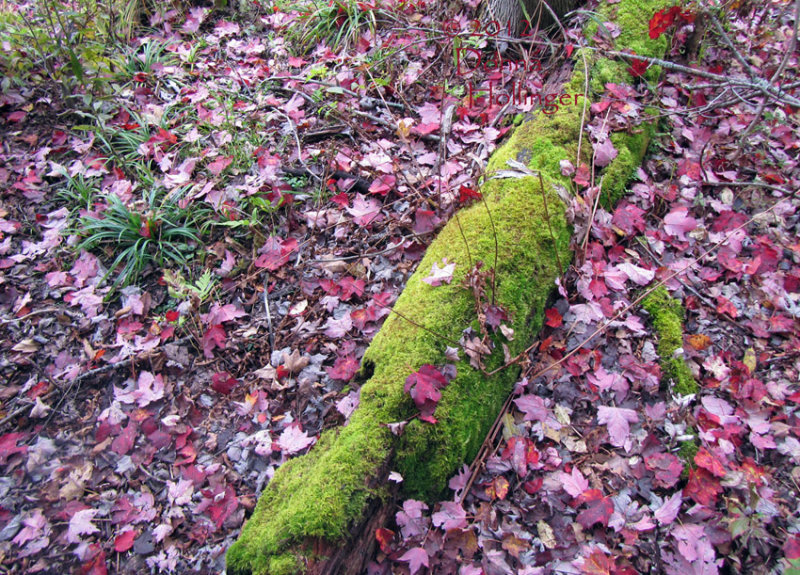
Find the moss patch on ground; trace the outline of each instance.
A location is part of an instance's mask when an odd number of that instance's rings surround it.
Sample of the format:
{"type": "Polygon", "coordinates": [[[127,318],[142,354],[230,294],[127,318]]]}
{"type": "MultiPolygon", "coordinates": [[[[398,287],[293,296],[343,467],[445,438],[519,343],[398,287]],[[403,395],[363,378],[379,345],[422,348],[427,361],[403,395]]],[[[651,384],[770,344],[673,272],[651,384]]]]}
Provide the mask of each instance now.
{"type": "Polygon", "coordinates": [[[668,385],[672,385],[674,391],[681,395],[695,394],[698,390],[698,385],[690,369],[682,357],[675,355],[676,350],[683,348],[683,324],[684,310],[680,301],[669,296],[666,288],[660,286],[643,300],[643,306],[653,318],[653,323],[659,338],[658,349],[662,372],[662,382],[668,385]]]}
{"type": "MultiPolygon", "coordinates": [[[[362,388],[360,404],[345,427],[324,432],[312,451],[281,466],[259,499],[255,511],[227,555],[228,573],[282,574],[301,572],[315,559],[316,540],[334,543],[345,540],[370,502],[385,495],[379,482],[388,465],[402,473],[404,495],[431,500],[440,494],[448,479],[462,463],[473,458],[519,373],[507,368],[491,378],[470,367],[466,359],[457,364],[458,374],[444,390],[435,414],[437,425],[411,420],[400,438],[393,436],[385,424],[412,419],[417,409],[403,388],[406,377],[424,364],[443,364],[445,343],[433,332],[456,342],[475,319],[473,296],[460,284],[475,261],[482,261],[485,269],[496,266],[496,301],[507,309],[515,336],[512,342],[498,336],[495,352],[484,361],[489,371],[504,362],[500,344],[505,342],[513,356],[522,350],[541,327],[544,305],[559,273],[556,252],[565,266],[570,260],[569,243],[571,234],[556,187],[569,187],[569,180],[560,174],[560,160],[575,158],[581,119],[581,106],[569,106],[550,116],[540,115],[516,129],[510,139],[493,155],[487,172],[507,168],[506,160],[515,159],[542,173],[550,221],[548,227],[538,178],[490,180],[481,188],[486,200],[462,211],[445,226],[431,246],[393,308],[419,325],[415,325],[392,313],[364,355],[363,364],[372,375],[362,388]],[[457,263],[452,283],[434,288],[421,281],[429,275],[432,265],[446,258],[457,263]],[[495,265],[495,228],[499,247],[495,265]]],[[[662,56],[665,44],[647,39],[648,17],[665,4],[660,0],[620,0],[604,18],[623,17],[626,29],[620,40],[634,42],[640,54],[662,56]]],[[[650,132],[614,136],[619,155],[607,168],[609,189],[621,193],[645,151],[650,132]]],[[[566,89],[582,94],[586,79],[580,61],[566,89]]],[[[609,63],[595,54],[590,56],[591,71],[609,63]]],[[[631,81],[624,71],[614,79],[618,82],[631,81]]]]}

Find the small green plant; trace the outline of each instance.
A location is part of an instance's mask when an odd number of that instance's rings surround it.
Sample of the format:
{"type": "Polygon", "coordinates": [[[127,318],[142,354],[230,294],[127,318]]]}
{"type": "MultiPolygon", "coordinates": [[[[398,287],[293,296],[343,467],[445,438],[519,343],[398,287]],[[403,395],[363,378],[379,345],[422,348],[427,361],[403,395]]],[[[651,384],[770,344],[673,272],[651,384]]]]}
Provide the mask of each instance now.
{"type": "Polygon", "coordinates": [[[184,278],[180,271],[165,270],[163,276],[168,288],[169,296],[175,299],[184,300],[195,298],[199,299],[198,306],[209,300],[216,286],[216,279],[210,270],[206,269],[195,283],[191,283],[184,278]]]}
{"type": "Polygon", "coordinates": [[[177,264],[185,265],[200,241],[192,213],[178,204],[178,196],[166,196],[159,198],[159,190],[153,187],[147,195],[144,204],[147,209],[144,213],[131,209],[114,195],[108,195],[108,206],[101,216],[85,216],[80,219],[81,232],[86,238],[78,245],[78,249],[103,249],[114,258],[104,279],[113,273],[118,273],[113,286],[127,285],[136,279],[148,264],[152,263],[161,267],[177,264]]]}
{"type": "Polygon", "coordinates": [[[138,49],[128,52],[121,64],[122,68],[120,74],[125,80],[134,79],[142,75],[147,76],[153,74],[157,65],[173,65],[177,63],[177,58],[172,54],[166,50],[167,42],[163,42],[153,39],[147,39],[138,49]]]}
{"type": "Polygon", "coordinates": [[[65,170],[63,174],[66,179],[66,184],[58,193],[58,197],[68,205],[71,213],[82,210],[90,211],[93,207],[95,198],[99,191],[92,178],[86,179],[82,174],[72,177],[65,170]]]}

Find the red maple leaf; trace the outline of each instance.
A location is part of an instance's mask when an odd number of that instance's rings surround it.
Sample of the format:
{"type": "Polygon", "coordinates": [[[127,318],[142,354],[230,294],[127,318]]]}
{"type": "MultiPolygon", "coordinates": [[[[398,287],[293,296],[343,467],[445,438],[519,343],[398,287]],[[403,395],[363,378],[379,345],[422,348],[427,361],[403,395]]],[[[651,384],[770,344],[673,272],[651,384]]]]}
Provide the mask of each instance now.
{"type": "Polygon", "coordinates": [[[649,35],[651,39],[658,39],[668,28],[674,24],[681,13],[681,9],[678,5],[660,10],[653,16],[649,23],[649,35]]]}
{"type": "Polygon", "coordinates": [[[684,496],[692,497],[698,504],[708,506],[713,506],[716,502],[718,494],[722,491],[722,488],[717,480],[705,469],[698,468],[690,471],[689,481],[683,491],[684,496]]]}
{"type": "Polygon", "coordinates": [[[722,478],[726,476],[727,472],[722,462],[715,456],[708,451],[705,447],[701,447],[695,456],[694,461],[697,466],[709,472],[716,477],[722,478]]]}
{"type": "Polygon", "coordinates": [[[350,381],[358,371],[360,364],[356,358],[352,356],[347,356],[343,357],[339,357],[335,360],[333,368],[327,367],[325,368],[328,374],[331,378],[343,381],[350,381]]]}
{"type": "Polygon", "coordinates": [[[644,60],[634,59],[631,64],[627,71],[634,77],[639,77],[643,76],[646,71],[650,66],[650,63],[644,60]]]}
{"type": "Polygon", "coordinates": [[[405,392],[410,394],[420,412],[420,419],[434,424],[437,422],[433,415],[439,400],[441,399],[440,389],[444,388],[448,382],[447,378],[431,364],[425,364],[417,371],[408,376],[404,388],[405,392]]]}
{"type": "Polygon", "coordinates": [[[545,323],[548,327],[557,328],[561,326],[563,322],[563,318],[556,308],[549,308],[545,311],[545,315],[547,319],[545,323]]]}
{"type": "Polygon", "coordinates": [[[256,259],[255,264],[258,267],[265,268],[271,271],[275,271],[287,263],[291,253],[297,249],[298,245],[297,241],[292,238],[282,240],[274,236],[270,236],[259,251],[261,255],[256,259]]]}
{"type": "Polygon", "coordinates": [[[378,528],[375,533],[376,540],[378,541],[382,551],[387,555],[392,552],[391,543],[395,535],[393,531],[385,528],[378,528]]]}
{"type": "Polygon", "coordinates": [[[468,202],[471,200],[477,200],[481,198],[481,194],[473,189],[466,186],[462,185],[459,190],[459,203],[463,204],[468,202]]]}
{"type": "Polygon", "coordinates": [[[614,505],[612,500],[608,497],[604,497],[599,489],[591,489],[584,492],[579,498],[586,501],[586,508],[578,514],[577,520],[584,529],[589,529],[595,524],[599,523],[606,527],[614,510],[614,505]]]}
{"type": "Polygon", "coordinates": [[[213,359],[214,355],[213,352],[215,348],[225,349],[226,333],[222,325],[220,324],[215,324],[210,326],[203,336],[203,347],[204,357],[208,359],[213,359]]]}
{"type": "Polygon", "coordinates": [[[18,440],[27,438],[27,434],[14,432],[15,433],[9,433],[0,437],[0,464],[5,464],[8,457],[16,453],[26,453],[29,446],[25,445],[17,446],[17,442],[18,440]]]}
{"type": "Polygon", "coordinates": [[[228,395],[237,384],[238,380],[226,372],[219,372],[212,375],[212,388],[219,393],[223,395],[228,395]]]}

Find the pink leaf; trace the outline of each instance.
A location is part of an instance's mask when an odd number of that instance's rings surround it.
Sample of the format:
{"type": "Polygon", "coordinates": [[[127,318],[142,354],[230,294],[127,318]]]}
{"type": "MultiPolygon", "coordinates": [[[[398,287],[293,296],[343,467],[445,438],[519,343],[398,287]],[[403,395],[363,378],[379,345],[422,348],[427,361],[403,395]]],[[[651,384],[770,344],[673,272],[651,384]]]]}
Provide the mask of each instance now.
{"type": "Polygon", "coordinates": [[[338,320],[331,317],[326,321],[324,334],[332,339],[338,339],[343,337],[352,328],[353,323],[349,313],[338,320]]]}
{"type": "Polygon", "coordinates": [[[625,408],[620,408],[603,406],[599,406],[597,415],[599,424],[606,424],[612,444],[617,447],[622,447],[629,434],[629,423],[634,423],[638,422],[638,416],[635,411],[625,408]]]}
{"type": "Polygon", "coordinates": [[[452,529],[462,529],[467,526],[466,513],[460,504],[456,502],[451,502],[443,502],[440,510],[432,515],[433,524],[437,527],[441,527],[446,531],[452,529]]]}
{"type": "Polygon", "coordinates": [[[278,440],[278,445],[285,454],[294,454],[310,446],[315,443],[316,437],[310,437],[297,426],[293,425],[284,430],[278,440]]]}
{"type": "Polygon", "coordinates": [[[221,306],[215,302],[207,315],[200,317],[204,322],[209,325],[221,324],[225,322],[230,321],[248,315],[246,312],[238,308],[232,303],[221,306]]]}
{"type": "Polygon", "coordinates": [[[93,518],[99,511],[95,509],[83,509],[75,513],[70,520],[67,532],[67,541],[70,543],[81,543],[80,535],[89,535],[93,533],[99,532],[99,530],[92,522],[93,518]]]}
{"type": "Polygon", "coordinates": [[[697,228],[698,222],[692,217],[688,215],[688,207],[684,206],[678,206],[664,217],[664,228],[667,234],[674,236],[683,241],[687,240],[685,234],[697,228]]]}
{"type": "Polygon", "coordinates": [[[655,276],[655,270],[649,270],[626,262],[617,265],[617,269],[621,271],[633,282],[638,285],[643,286],[651,282],[655,276]]]}
{"type": "Polygon", "coordinates": [[[415,214],[415,222],[413,228],[414,234],[424,234],[429,233],[435,230],[437,226],[441,224],[442,220],[431,210],[418,209],[415,214]]]}
{"type": "Polygon", "coordinates": [[[431,275],[423,279],[422,281],[429,284],[433,287],[437,287],[444,283],[450,284],[452,280],[455,267],[455,262],[447,263],[447,258],[443,258],[442,262],[442,267],[440,267],[439,263],[433,263],[431,271],[431,275]]]}
{"type": "Polygon", "coordinates": [[[609,138],[599,144],[593,144],[595,152],[595,165],[599,167],[604,167],[611,163],[612,160],[617,157],[618,152],[609,138]]]}
{"type": "Polygon", "coordinates": [[[586,491],[589,487],[589,483],[576,466],[572,466],[571,475],[563,472],[559,473],[559,478],[565,491],[574,498],[578,497],[586,491]]]}
{"type": "Polygon", "coordinates": [[[424,548],[418,547],[410,549],[399,558],[398,561],[409,563],[410,575],[415,575],[421,567],[429,567],[429,559],[427,551],[424,548]]]}
{"type": "Polygon", "coordinates": [[[678,515],[682,502],[682,493],[678,491],[661,505],[654,513],[654,517],[658,521],[660,525],[667,525],[672,523],[678,515]]]}
{"type": "Polygon", "coordinates": [[[217,176],[229,166],[234,158],[230,157],[222,157],[215,160],[207,165],[207,170],[213,175],[217,176]]]}
{"type": "Polygon", "coordinates": [[[348,207],[347,210],[354,218],[354,222],[358,225],[363,226],[367,226],[373,222],[378,221],[381,216],[380,212],[381,206],[377,200],[365,198],[362,194],[357,194],[352,208],[348,207]]]}
{"type": "Polygon", "coordinates": [[[205,359],[214,359],[214,348],[225,349],[226,336],[226,332],[221,324],[214,324],[204,333],[202,345],[205,359]]]}
{"type": "Polygon", "coordinates": [[[528,394],[514,400],[514,402],[518,409],[524,413],[524,421],[546,421],[548,415],[548,411],[544,399],[536,395],[528,394]]]}

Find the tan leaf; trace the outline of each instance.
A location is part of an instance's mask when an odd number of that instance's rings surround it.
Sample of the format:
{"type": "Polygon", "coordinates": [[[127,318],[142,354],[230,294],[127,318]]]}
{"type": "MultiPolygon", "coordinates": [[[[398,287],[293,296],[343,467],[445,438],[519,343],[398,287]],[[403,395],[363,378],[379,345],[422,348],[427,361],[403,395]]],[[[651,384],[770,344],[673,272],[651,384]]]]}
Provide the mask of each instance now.
{"type": "Polygon", "coordinates": [[[547,549],[553,549],[557,547],[557,542],[555,538],[554,532],[551,526],[543,520],[540,520],[537,525],[538,534],[539,538],[547,549]]]}

